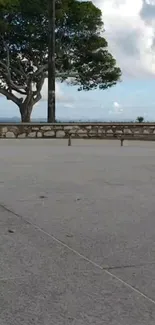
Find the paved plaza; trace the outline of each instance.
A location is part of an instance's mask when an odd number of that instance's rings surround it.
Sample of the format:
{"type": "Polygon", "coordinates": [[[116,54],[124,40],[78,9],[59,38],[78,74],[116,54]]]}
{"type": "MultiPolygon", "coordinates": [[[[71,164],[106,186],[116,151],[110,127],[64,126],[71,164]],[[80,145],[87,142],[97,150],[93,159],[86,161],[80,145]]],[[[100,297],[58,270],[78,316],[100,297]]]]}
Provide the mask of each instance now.
{"type": "Polygon", "coordinates": [[[155,325],[155,142],[125,142],[124,147],[120,147],[120,141],[82,140],[73,140],[71,148],[67,146],[67,140],[6,140],[0,139],[0,325],[155,325]]]}

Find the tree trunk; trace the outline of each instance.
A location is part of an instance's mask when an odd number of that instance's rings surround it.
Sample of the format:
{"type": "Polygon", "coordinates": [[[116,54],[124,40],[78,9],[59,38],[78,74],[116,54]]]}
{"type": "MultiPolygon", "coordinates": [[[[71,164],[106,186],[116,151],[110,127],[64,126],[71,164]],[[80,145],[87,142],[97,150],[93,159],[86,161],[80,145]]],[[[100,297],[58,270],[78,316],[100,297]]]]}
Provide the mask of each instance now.
{"type": "Polygon", "coordinates": [[[30,123],[31,121],[31,115],[33,106],[31,105],[24,105],[22,104],[20,108],[21,120],[22,123],[30,123]]]}

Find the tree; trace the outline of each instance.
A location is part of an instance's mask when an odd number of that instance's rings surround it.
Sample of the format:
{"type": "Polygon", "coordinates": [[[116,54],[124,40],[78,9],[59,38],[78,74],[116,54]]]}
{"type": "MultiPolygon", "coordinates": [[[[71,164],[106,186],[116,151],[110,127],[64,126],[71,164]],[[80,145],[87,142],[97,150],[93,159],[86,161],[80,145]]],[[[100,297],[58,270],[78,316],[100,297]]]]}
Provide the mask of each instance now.
{"type": "Polygon", "coordinates": [[[144,117],[140,116],[138,116],[136,120],[137,122],[142,123],[144,122],[144,117]]]}
{"type": "MultiPolygon", "coordinates": [[[[19,108],[23,122],[29,122],[33,107],[41,98],[41,91],[44,81],[47,76],[48,42],[48,23],[47,0],[19,0],[15,3],[18,0],[0,0],[5,2],[5,6],[0,3],[0,93],[5,96],[8,100],[12,100],[19,108]]],[[[107,46],[107,42],[103,36],[102,38],[103,26],[101,11],[94,6],[92,2],[86,1],[79,2],[78,0],[56,0],[56,28],[55,32],[56,40],[56,52],[55,56],[56,62],[56,74],[60,81],[69,80],[71,84],[78,86],[78,90],[105,89],[113,86],[120,80],[121,74],[121,70],[116,66],[116,62],[112,55],[108,52],[107,46]]]]}
{"type": "Polygon", "coordinates": [[[18,5],[19,4],[19,0],[0,0],[0,8],[3,9],[8,7],[8,5],[10,9],[12,6],[12,8],[18,5]]]}
{"type": "Polygon", "coordinates": [[[13,5],[18,2],[15,0],[0,0],[0,5],[2,6],[13,5]]]}

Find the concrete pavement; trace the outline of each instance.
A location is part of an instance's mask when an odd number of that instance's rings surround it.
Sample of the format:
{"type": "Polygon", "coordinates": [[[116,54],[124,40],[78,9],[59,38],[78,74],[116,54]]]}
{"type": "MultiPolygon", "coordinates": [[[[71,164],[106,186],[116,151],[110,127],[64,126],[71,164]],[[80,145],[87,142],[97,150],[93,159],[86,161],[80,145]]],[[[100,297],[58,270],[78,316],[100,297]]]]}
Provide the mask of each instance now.
{"type": "Polygon", "coordinates": [[[85,325],[89,324],[124,325],[153,325],[155,321],[155,206],[154,202],[155,192],[155,143],[139,142],[125,143],[125,147],[121,148],[118,141],[96,141],[73,140],[73,147],[67,147],[67,140],[0,140],[0,325],[43,325],[60,324],[85,325]]]}

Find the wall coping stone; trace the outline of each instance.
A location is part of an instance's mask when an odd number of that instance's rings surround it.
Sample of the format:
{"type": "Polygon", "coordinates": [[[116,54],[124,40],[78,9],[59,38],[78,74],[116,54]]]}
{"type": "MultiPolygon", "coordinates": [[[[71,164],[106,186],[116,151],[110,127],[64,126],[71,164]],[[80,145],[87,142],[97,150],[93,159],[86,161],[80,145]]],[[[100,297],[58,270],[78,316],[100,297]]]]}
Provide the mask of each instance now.
{"type": "Polygon", "coordinates": [[[108,126],[131,126],[129,127],[133,126],[137,127],[144,126],[155,126],[155,122],[138,123],[130,122],[79,122],[69,123],[71,122],[65,123],[45,123],[47,122],[39,123],[34,122],[32,123],[26,123],[14,122],[11,122],[7,123],[0,123],[0,127],[7,126],[28,126],[32,127],[39,126],[105,126],[103,125],[108,126]]]}

